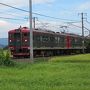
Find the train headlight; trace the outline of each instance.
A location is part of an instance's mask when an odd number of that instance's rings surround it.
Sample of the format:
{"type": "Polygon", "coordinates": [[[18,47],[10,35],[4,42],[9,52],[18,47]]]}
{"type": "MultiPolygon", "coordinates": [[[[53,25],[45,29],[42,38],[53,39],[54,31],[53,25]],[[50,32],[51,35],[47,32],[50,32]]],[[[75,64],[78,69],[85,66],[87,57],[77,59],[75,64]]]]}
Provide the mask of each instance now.
{"type": "Polygon", "coordinates": [[[12,40],[9,41],[12,42],[12,40]]]}
{"type": "Polygon", "coordinates": [[[27,42],[27,40],[24,41],[27,42]]]}

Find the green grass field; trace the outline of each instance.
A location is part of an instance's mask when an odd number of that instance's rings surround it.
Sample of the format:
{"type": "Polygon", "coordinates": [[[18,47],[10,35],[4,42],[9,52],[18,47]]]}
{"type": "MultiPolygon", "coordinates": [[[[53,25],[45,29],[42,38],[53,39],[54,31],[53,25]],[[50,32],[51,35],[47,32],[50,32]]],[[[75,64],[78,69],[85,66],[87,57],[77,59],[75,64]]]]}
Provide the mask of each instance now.
{"type": "Polygon", "coordinates": [[[90,54],[85,54],[87,55],[82,55],[68,56],[54,57],[49,59],[49,61],[45,62],[45,59],[44,62],[35,62],[34,64],[26,63],[19,63],[14,67],[10,67],[0,66],[0,90],[90,90],[90,54]]]}

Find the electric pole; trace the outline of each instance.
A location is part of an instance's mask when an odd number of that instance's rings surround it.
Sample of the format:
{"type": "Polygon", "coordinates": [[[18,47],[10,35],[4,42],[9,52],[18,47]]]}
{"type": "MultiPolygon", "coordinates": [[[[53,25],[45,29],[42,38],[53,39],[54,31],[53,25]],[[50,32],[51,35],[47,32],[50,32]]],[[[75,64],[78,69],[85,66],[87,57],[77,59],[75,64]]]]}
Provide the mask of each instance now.
{"type": "Polygon", "coordinates": [[[84,22],[83,24],[84,17],[84,13],[81,13],[82,21],[82,38],[83,38],[82,42],[83,54],[85,53],[84,46],[84,22]]]}
{"type": "Polygon", "coordinates": [[[81,17],[82,25],[82,52],[84,55],[85,51],[85,45],[84,32],[84,18],[85,20],[84,15],[87,13],[82,13],[84,12],[80,13],[81,17]]]}
{"type": "Polygon", "coordinates": [[[32,0],[29,0],[29,18],[30,22],[29,20],[30,33],[30,59],[32,63],[33,61],[33,35],[32,22],[32,0]]]}
{"type": "Polygon", "coordinates": [[[36,26],[36,18],[38,21],[38,18],[37,17],[33,17],[33,27],[35,30],[36,26]]]}

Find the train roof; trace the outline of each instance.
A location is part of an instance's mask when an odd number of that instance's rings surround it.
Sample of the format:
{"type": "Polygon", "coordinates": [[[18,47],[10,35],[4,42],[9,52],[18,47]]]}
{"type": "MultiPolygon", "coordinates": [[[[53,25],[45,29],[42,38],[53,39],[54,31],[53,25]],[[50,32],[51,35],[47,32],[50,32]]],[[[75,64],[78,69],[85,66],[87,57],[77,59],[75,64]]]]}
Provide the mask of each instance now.
{"type": "MultiPolygon", "coordinates": [[[[51,31],[51,30],[44,29],[40,28],[37,28],[32,31],[40,33],[50,34],[61,35],[65,36],[66,35],[70,36],[74,37],[72,36],[77,37],[81,37],[81,36],[76,34],[70,33],[64,33],[63,31],[63,33],[51,31]]],[[[9,33],[24,32],[30,32],[30,29],[27,27],[20,27],[20,28],[12,30],[9,31],[9,33]]]]}
{"type": "Polygon", "coordinates": [[[23,32],[29,32],[29,28],[25,27],[19,27],[21,28],[10,30],[9,33],[23,32]]]}
{"type": "MultiPolygon", "coordinates": [[[[30,32],[30,29],[27,27],[20,27],[20,28],[8,31],[10,32],[8,33],[12,33],[21,32],[30,32]]],[[[56,33],[53,31],[44,29],[38,28],[32,30],[35,32],[46,33],[56,33]]]]}

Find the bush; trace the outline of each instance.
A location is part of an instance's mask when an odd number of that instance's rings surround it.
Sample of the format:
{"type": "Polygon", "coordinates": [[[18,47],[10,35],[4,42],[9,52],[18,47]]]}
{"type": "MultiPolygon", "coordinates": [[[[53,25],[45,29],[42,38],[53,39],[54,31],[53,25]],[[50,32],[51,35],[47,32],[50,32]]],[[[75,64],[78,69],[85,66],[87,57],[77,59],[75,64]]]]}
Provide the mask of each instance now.
{"type": "Polygon", "coordinates": [[[86,53],[90,53],[90,39],[87,39],[85,42],[86,49],[86,53]]]}
{"type": "Polygon", "coordinates": [[[0,53],[0,65],[3,65],[4,63],[5,56],[3,50],[1,48],[0,53]]]}
{"type": "Polygon", "coordinates": [[[5,51],[4,53],[4,50],[0,50],[0,65],[10,66],[14,66],[15,64],[15,62],[11,60],[10,53],[9,51],[5,51]]]}

